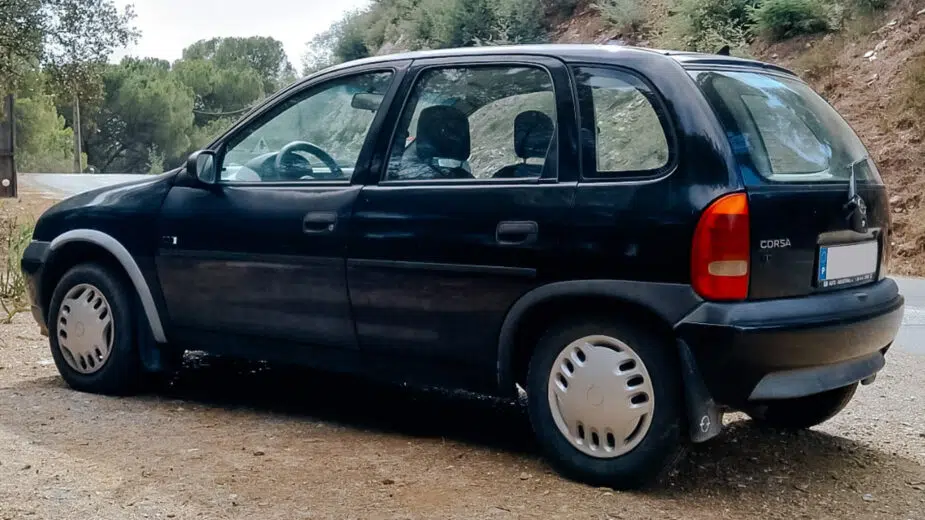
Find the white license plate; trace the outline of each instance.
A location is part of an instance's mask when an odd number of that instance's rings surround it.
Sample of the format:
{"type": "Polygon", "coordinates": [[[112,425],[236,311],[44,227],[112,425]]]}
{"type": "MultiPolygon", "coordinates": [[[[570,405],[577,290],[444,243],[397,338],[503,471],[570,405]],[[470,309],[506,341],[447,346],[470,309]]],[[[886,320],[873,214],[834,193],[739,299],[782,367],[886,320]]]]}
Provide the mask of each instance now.
{"type": "Polygon", "coordinates": [[[854,244],[820,247],[818,278],[819,286],[824,288],[861,283],[873,280],[877,269],[879,252],[877,241],[868,241],[854,244]]]}

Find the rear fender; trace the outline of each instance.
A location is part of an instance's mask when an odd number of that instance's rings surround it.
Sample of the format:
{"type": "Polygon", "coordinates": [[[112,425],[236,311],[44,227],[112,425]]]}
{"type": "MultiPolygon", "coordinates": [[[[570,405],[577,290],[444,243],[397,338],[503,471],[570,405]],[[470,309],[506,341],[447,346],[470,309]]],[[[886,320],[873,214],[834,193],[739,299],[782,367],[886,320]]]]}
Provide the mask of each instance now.
{"type": "MultiPolygon", "coordinates": [[[[689,285],[664,283],[610,280],[584,280],[551,283],[530,291],[519,299],[509,311],[502,325],[499,342],[497,369],[499,391],[503,396],[516,394],[516,356],[518,331],[525,325],[531,310],[558,299],[587,298],[606,298],[615,302],[638,307],[658,317],[669,330],[702,301],[689,285]]],[[[694,442],[702,442],[717,435],[722,429],[721,412],[707,390],[690,349],[679,339],[677,345],[690,435],[694,442]]]]}

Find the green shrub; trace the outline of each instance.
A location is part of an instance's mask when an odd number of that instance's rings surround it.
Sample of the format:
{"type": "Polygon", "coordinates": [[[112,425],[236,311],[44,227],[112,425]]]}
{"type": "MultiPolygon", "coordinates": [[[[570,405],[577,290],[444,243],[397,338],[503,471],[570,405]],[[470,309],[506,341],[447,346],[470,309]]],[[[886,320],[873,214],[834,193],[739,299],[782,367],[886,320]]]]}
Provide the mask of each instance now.
{"type": "Polygon", "coordinates": [[[639,29],[646,20],[646,12],[645,7],[639,0],[601,0],[593,5],[599,12],[604,20],[615,28],[635,31],[639,29]]]}
{"type": "Polygon", "coordinates": [[[493,39],[499,43],[538,43],[546,40],[544,26],[544,13],[542,3],[538,0],[493,0],[494,22],[493,39]]]}
{"type": "Polygon", "coordinates": [[[27,309],[28,305],[26,290],[26,283],[20,268],[20,263],[23,253],[33,234],[34,224],[18,224],[13,218],[0,220],[0,255],[2,259],[0,266],[0,322],[9,323],[14,315],[27,309]]]}
{"type": "Polygon", "coordinates": [[[433,23],[428,47],[441,48],[472,46],[482,42],[491,41],[496,20],[491,0],[422,0],[418,10],[427,12],[433,23]]]}
{"type": "Polygon", "coordinates": [[[802,34],[810,34],[824,32],[830,29],[830,10],[819,0],[764,0],[752,12],[752,16],[757,32],[773,39],[778,40],[802,34]]]}
{"type": "Polygon", "coordinates": [[[148,150],[148,173],[154,175],[164,173],[165,169],[164,170],[165,157],[163,153],[159,151],[156,145],[151,145],[148,150]]]}
{"type": "Polygon", "coordinates": [[[546,14],[557,16],[569,16],[573,14],[578,5],[579,0],[542,0],[542,7],[546,14]]]}
{"type": "Polygon", "coordinates": [[[676,13],[669,21],[667,29],[662,36],[660,45],[702,52],[714,52],[725,45],[729,45],[737,55],[747,54],[748,39],[752,23],[750,13],[760,0],[679,0],[676,13]]]}
{"type": "Polygon", "coordinates": [[[851,0],[852,7],[858,12],[868,14],[887,8],[889,4],[889,0],[851,0]]]}

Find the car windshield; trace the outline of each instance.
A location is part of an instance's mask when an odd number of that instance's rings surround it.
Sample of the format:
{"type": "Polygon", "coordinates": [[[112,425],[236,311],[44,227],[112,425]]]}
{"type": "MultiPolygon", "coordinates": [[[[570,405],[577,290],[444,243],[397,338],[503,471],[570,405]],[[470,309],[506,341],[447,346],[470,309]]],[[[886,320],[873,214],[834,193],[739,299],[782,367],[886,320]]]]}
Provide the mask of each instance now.
{"type": "Polygon", "coordinates": [[[746,182],[843,182],[848,180],[853,172],[857,181],[869,180],[879,182],[879,176],[862,143],[852,129],[831,106],[802,81],[781,76],[754,72],[692,71],[691,75],[712,106],[724,128],[746,182]]]}

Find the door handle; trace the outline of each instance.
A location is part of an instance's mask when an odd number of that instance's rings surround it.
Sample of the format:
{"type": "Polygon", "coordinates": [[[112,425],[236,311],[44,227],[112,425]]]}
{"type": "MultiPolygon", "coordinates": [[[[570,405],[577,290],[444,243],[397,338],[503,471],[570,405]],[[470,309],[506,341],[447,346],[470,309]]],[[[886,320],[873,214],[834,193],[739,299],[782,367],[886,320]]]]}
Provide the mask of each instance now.
{"type": "Polygon", "coordinates": [[[538,224],[533,221],[501,221],[496,228],[496,241],[502,245],[526,245],[534,243],[538,237],[538,224]]]}
{"type": "Polygon", "coordinates": [[[337,220],[337,214],[333,212],[310,212],[303,218],[303,232],[309,234],[315,234],[330,233],[334,231],[337,220]]]}

